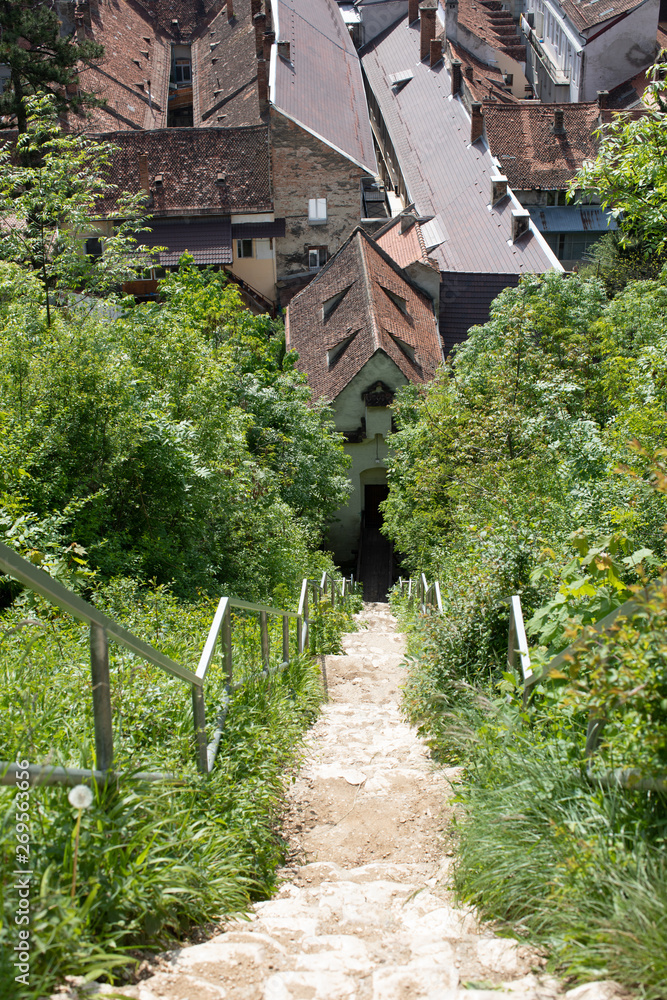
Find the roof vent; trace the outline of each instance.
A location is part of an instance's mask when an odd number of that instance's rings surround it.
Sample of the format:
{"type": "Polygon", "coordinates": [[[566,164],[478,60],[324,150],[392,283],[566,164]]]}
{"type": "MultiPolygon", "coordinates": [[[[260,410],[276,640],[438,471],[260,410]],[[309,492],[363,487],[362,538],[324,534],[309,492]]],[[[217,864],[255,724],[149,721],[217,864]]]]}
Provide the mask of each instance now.
{"type": "Polygon", "coordinates": [[[163,173],[157,173],[154,178],[154,184],[157,186],[162,186],[163,184],[163,173]]]}
{"type": "Polygon", "coordinates": [[[409,69],[397,72],[389,75],[389,80],[392,87],[398,90],[405,86],[409,81],[413,79],[413,71],[409,69]]]}
{"type": "Polygon", "coordinates": [[[494,206],[506,197],[508,193],[508,178],[501,174],[495,174],[491,176],[491,205],[494,206]]]}
{"type": "Polygon", "coordinates": [[[512,209],[512,242],[515,243],[524,235],[529,232],[530,214],[526,209],[512,209]]]}
{"type": "Polygon", "coordinates": [[[279,40],[277,43],[278,55],[287,61],[291,61],[291,51],[290,42],[285,40],[279,40]]]}
{"type": "Polygon", "coordinates": [[[226,172],[222,171],[218,171],[216,175],[216,184],[221,184],[225,182],[227,177],[226,172]]]}

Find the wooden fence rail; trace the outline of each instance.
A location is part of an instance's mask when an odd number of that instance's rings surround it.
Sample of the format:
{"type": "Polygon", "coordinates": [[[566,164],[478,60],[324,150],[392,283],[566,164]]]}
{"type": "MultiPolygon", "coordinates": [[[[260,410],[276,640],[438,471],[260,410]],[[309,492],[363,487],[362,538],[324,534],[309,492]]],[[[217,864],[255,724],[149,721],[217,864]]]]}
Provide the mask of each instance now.
{"type": "MultiPolygon", "coordinates": [[[[264,674],[268,675],[287,666],[290,658],[290,620],[296,622],[296,650],[299,655],[309,650],[311,637],[308,592],[312,587],[313,610],[328,591],[332,607],[336,601],[348,601],[355,588],[354,578],[344,579],[325,573],[320,582],[303,579],[298,608],[296,612],[223,596],[218,604],[196,671],[183,666],[134,635],[5,545],[0,542],[0,571],[89,626],[92,694],[97,768],[93,770],[38,765],[30,767],[31,781],[37,783],[75,784],[85,778],[100,780],[112,771],[114,751],[108,645],[110,639],[167,673],[187,683],[191,688],[197,764],[198,770],[205,775],[213,769],[232,693],[243,685],[233,683],[232,626],[232,608],[251,612],[259,615],[261,659],[264,674]],[[221,645],[223,666],[226,678],[226,692],[211,743],[207,743],[207,726],[205,702],[205,680],[218,646],[221,645]],[[271,668],[269,616],[282,618],[282,661],[276,669],[271,668]]],[[[16,767],[11,762],[0,761],[0,784],[15,784],[16,767]]],[[[136,775],[144,780],[180,780],[177,776],[159,773],[136,775]]]]}

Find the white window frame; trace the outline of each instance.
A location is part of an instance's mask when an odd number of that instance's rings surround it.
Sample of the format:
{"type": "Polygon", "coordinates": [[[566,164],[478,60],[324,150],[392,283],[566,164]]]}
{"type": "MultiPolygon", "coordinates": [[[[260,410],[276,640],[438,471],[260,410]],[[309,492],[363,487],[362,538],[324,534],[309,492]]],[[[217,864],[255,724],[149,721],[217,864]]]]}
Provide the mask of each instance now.
{"type": "Polygon", "coordinates": [[[247,238],[237,239],[237,259],[251,259],[255,257],[254,246],[254,240],[247,238]],[[250,243],[250,253],[248,254],[243,252],[243,244],[247,243],[250,243]]]}
{"type": "Polygon", "coordinates": [[[327,223],[327,198],[311,198],[308,202],[308,220],[310,225],[322,225],[327,223]]]}
{"type": "Polygon", "coordinates": [[[321,269],[326,264],[328,255],[326,247],[316,246],[308,247],[308,270],[313,271],[321,269]],[[315,264],[311,263],[312,259],[312,255],[317,255],[317,263],[315,264]]]}

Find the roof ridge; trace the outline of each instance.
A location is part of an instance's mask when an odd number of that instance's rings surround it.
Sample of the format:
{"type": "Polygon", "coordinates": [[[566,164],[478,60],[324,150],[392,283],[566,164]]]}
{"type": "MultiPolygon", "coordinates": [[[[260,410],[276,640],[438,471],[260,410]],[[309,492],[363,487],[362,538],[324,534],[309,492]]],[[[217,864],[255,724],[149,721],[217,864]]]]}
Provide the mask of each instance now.
{"type": "MultiPolygon", "coordinates": [[[[375,350],[380,349],[382,345],[381,340],[381,332],[377,328],[377,324],[374,306],[374,301],[371,289],[371,280],[365,254],[366,246],[363,241],[359,240],[359,247],[364,284],[367,302],[367,308],[370,315],[371,331],[372,340],[375,350]]],[[[359,236],[362,234],[366,236],[365,232],[358,226],[355,235],[359,236]]]]}

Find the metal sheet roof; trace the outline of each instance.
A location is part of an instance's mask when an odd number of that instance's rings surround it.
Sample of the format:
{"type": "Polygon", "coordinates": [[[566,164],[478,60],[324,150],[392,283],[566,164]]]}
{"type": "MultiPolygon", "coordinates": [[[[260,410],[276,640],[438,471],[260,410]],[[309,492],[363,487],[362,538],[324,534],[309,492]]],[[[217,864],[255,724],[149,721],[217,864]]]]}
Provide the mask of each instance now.
{"type": "Polygon", "coordinates": [[[583,207],[570,206],[572,207],[546,207],[534,208],[530,210],[531,217],[537,227],[544,233],[578,232],[603,233],[617,229],[617,222],[611,214],[598,207],[587,206],[583,207]]]}
{"type": "Polygon", "coordinates": [[[541,238],[533,230],[513,245],[511,241],[511,210],[519,206],[509,198],[495,207],[490,208],[491,176],[496,172],[490,152],[483,141],[470,144],[470,117],[462,101],[452,97],[449,73],[442,62],[432,68],[420,59],[419,25],[409,26],[406,17],[362,52],[362,65],[380,108],[408,188],[410,200],[415,202],[418,214],[424,218],[439,216],[447,238],[434,252],[442,270],[478,273],[540,273],[559,266],[554,256],[541,238]],[[397,92],[391,87],[390,75],[404,69],[407,65],[413,68],[413,78],[397,92]]]}
{"type": "Polygon", "coordinates": [[[229,218],[204,219],[182,219],[165,222],[152,220],[151,225],[152,231],[140,234],[140,241],[149,247],[165,245],[168,249],[159,254],[159,263],[163,266],[175,266],[184,252],[189,251],[199,265],[232,263],[232,247],[231,222],[229,218]]]}
{"type": "Polygon", "coordinates": [[[278,39],[290,43],[290,61],[278,55],[277,46],[273,46],[271,73],[271,101],[277,109],[356,163],[375,175],[377,167],[365,93],[358,56],[335,0],[274,0],[273,7],[278,39]]]}

